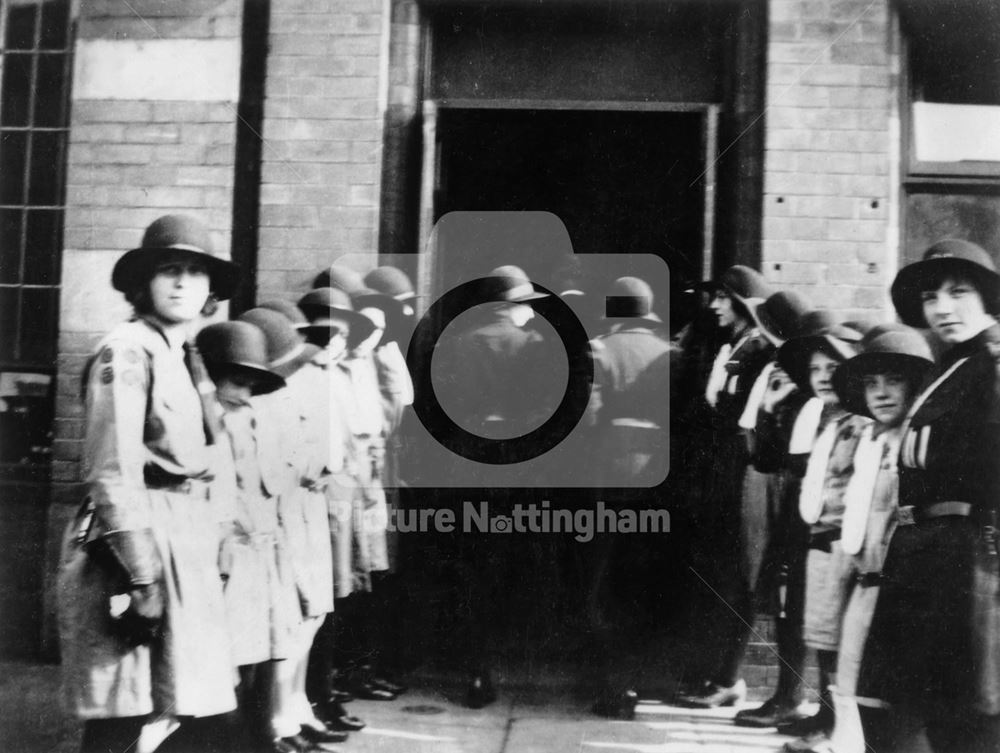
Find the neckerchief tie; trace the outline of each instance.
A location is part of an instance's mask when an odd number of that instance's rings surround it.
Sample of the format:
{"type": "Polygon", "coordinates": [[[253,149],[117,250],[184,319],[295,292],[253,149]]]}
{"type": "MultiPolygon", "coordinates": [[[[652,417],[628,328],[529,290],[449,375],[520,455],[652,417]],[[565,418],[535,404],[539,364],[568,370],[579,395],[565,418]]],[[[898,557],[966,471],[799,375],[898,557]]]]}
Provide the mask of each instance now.
{"type": "Polygon", "coordinates": [[[214,445],[223,430],[221,420],[221,407],[217,400],[215,386],[208,374],[206,367],[199,351],[195,344],[190,342],[184,342],[184,361],[200,399],[202,406],[203,423],[207,445],[214,445]]]}

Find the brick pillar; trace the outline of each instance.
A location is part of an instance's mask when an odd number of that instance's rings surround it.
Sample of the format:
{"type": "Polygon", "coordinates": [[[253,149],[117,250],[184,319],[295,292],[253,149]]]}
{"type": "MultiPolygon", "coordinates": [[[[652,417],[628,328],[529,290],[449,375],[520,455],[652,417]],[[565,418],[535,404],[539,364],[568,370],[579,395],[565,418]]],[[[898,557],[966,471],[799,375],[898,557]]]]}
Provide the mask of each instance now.
{"type": "Polygon", "coordinates": [[[51,655],[56,648],[51,587],[62,530],[80,500],[80,457],[83,429],[80,376],[85,361],[102,335],[129,316],[130,307],[110,285],[111,268],[123,252],[138,245],[145,227],[156,217],[173,212],[192,213],[212,227],[219,249],[228,250],[232,210],[236,109],[239,88],[242,0],[212,0],[166,4],[158,0],[93,0],[80,5],[71,115],[60,318],[59,365],[53,468],[53,503],[50,508],[43,649],[51,655]]]}
{"type": "Polygon", "coordinates": [[[273,0],[263,134],[258,297],[275,296],[296,297],[307,289],[316,273],[340,256],[351,253],[355,265],[366,269],[377,264],[379,199],[385,87],[387,4],[380,0],[273,0]]]}
{"type": "Polygon", "coordinates": [[[895,272],[898,240],[898,117],[899,71],[898,34],[888,0],[770,0],[763,226],[763,273],[781,287],[798,288],[819,306],[837,309],[849,316],[883,319],[891,316],[887,289],[895,272]]]}

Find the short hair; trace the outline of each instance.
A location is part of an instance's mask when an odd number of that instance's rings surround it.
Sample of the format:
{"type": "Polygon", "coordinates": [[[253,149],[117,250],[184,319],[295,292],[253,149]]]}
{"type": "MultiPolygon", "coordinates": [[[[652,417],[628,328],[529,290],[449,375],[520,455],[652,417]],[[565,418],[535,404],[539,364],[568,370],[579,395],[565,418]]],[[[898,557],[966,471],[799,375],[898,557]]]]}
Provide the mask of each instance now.
{"type": "MultiPolygon", "coordinates": [[[[154,313],[150,291],[150,284],[156,272],[155,266],[145,270],[134,286],[123,292],[126,300],[131,304],[136,315],[146,315],[154,313]]],[[[219,301],[214,291],[210,288],[209,295],[200,313],[205,317],[211,317],[218,311],[219,301]]],[[[211,275],[209,278],[211,287],[211,275]]]]}
{"type": "Polygon", "coordinates": [[[975,274],[965,272],[953,268],[949,269],[941,269],[926,273],[920,277],[919,292],[924,292],[937,290],[946,282],[950,280],[955,282],[973,286],[984,299],[986,294],[980,281],[975,274]]]}

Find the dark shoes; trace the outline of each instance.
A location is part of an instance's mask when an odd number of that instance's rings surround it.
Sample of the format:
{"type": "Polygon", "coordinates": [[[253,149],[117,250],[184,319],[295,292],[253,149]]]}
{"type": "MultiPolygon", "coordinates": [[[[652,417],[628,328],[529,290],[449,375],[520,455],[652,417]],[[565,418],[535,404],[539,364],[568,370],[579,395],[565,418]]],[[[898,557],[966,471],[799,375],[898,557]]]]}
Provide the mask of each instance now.
{"type": "Polygon", "coordinates": [[[735,715],[734,724],[738,726],[758,728],[769,728],[785,725],[805,719],[806,715],[799,710],[799,705],[772,698],[758,708],[754,709],[747,709],[739,712],[735,715]]]}
{"type": "Polygon", "coordinates": [[[473,676],[468,686],[466,693],[465,705],[469,708],[478,709],[482,708],[492,703],[496,700],[497,696],[492,680],[489,675],[485,674],[473,676]]]}
{"type": "Polygon", "coordinates": [[[375,687],[390,693],[397,697],[404,694],[408,690],[407,686],[396,682],[385,677],[376,676],[371,679],[370,683],[375,687]]]}
{"type": "Polygon", "coordinates": [[[745,699],[747,690],[744,680],[738,680],[734,685],[726,687],[707,680],[697,692],[679,695],[677,699],[677,705],[688,708],[706,709],[736,705],[745,699]]]}
{"type": "Polygon", "coordinates": [[[366,726],[365,722],[359,718],[349,714],[343,704],[332,699],[324,704],[314,704],[313,709],[316,715],[330,730],[348,732],[361,730],[366,726]]]}
{"type": "Polygon", "coordinates": [[[350,682],[346,687],[349,693],[359,699],[377,701],[392,701],[396,699],[397,695],[376,684],[374,681],[358,677],[350,682]]]}
{"type": "Polygon", "coordinates": [[[346,742],[349,734],[345,731],[336,731],[326,728],[320,729],[310,726],[303,726],[300,731],[299,735],[314,745],[331,744],[336,744],[346,742]]]}
{"type": "Polygon", "coordinates": [[[832,730],[833,722],[833,714],[821,707],[820,711],[812,716],[805,716],[793,721],[776,725],[780,734],[803,738],[808,738],[818,733],[827,734],[832,730]]]}
{"type": "Polygon", "coordinates": [[[376,701],[391,701],[407,689],[404,686],[376,676],[371,665],[359,665],[344,676],[336,678],[336,690],[343,696],[376,701]]]}
{"type": "Polygon", "coordinates": [[[592,707],[593,712],[600,716],[631,721],[635,716],[635,710],[638,700],[638,694],[633,690],[629,689],[621,692],[608,692],[599,697],[592,707]]]}
{"type": "Polygon", "coordinates": [[[833,750],[832,744],[827,734],[821,731],[817,731],[809,735],[787,743],[782,748],[782,753],[828,753],[833,750]]]}
{"type": "Polygon", "coordinates": [[[272,749],[273,753],[315,753],[322,750],[315,744],[311,742],[301,735],[293,735],[295,736],[286,737],[275,740],[272,749]]]}

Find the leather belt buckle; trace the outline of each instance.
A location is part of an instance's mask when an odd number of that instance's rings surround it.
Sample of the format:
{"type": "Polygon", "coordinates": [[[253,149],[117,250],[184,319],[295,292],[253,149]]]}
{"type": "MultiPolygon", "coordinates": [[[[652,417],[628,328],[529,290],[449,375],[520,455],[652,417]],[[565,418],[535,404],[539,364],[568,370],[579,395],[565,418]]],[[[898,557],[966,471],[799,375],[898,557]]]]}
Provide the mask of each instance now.
{"type": "Polygon", "coordinates": [[[867,572],[863,573],[857,573],[856,580],[860,587],[865,588],[874,587],[880,585],[881,581],[881,573],[877,572],[867,572]]]}
{"type": "Polygon", "coordinates": [[[913,506],[900,506],[896,512],[896,520],[898,525],[903,526],[913,525],[916,523],[913,506]]]}

